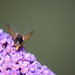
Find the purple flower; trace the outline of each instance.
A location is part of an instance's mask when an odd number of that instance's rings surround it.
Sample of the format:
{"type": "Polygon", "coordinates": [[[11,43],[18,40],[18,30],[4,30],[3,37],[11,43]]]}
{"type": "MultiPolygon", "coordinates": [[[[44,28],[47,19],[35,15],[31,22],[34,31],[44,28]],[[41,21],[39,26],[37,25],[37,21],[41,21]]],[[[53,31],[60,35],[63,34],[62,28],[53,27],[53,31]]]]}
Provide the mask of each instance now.
{"type": "Polygon", "coordinates": [[[49,69],[48,68],[47,66],[43,65],[42,65],[37,61],[35,56],[34,55],[30,53],[26,53],[26,49],[25,51],[24,47],[21,47],[17,52],[14,46],[14,42],[11,36],[3,31],[4,30],[0,29],[0,75],[57,75],[55,74],[49,69]]]}

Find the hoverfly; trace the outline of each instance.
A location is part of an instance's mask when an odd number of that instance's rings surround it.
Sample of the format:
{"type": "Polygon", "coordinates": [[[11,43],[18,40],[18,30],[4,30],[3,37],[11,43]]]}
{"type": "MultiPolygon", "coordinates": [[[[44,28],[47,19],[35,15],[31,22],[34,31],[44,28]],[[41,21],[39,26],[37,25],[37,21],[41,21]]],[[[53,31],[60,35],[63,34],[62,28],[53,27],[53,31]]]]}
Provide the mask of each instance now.
{"type": "Polygon", "coordinates": [[[10,33],[10,34],[12,37],[14,41],[14,45],[17,51],[18,49],[19,51],[19,47],[20,49],[23,45],[23,43],[24,43],[30,38],[34,31],[33,30],[29,30],[23,34],[21,35],[19,32],[18,34],[16,30],[12,25],[8,24],[7,25],[8,29],[10,33]]]}

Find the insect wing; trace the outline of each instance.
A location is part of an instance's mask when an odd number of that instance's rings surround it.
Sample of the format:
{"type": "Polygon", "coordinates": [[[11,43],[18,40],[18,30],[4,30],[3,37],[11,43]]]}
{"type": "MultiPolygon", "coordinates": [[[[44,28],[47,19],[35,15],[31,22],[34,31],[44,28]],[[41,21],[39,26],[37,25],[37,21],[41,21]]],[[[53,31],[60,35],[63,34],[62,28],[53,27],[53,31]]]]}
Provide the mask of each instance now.
{"type": "Polygon", "coordinates": [[[16,31],[17,33],[16,29],[12,26],[13,25],[7,24],[8,29],[10,33],[14,40],[16,36],[16,31]]]}
{"type": "Polygon", "coordinates": [[[30,38],[34,31],[33,30],[29,30],[23,34],[23,44],[25,42],[30,38]]]}

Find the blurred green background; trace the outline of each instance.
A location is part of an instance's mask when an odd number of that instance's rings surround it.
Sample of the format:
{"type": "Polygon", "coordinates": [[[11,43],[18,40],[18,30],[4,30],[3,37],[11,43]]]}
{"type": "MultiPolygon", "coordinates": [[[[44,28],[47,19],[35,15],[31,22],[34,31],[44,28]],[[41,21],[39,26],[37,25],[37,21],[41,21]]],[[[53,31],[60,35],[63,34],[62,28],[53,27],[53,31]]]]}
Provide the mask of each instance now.
{"type": "Polygon", "coordinates": [[[5,32],[9,33],[7,28],[6,24],[9,23],[13,25],[14,25],[18,32],[23,33],[29,29],[33,29],[35,31],[32,37],[25,43],[27,51],[35,55],[36,56],[38,61],[43,65],[47,65],[52,71],[58,75],[74,75],[75,73],[75,1],[73,0],[0,0],[0,28],[4,29],[5,32]]]}

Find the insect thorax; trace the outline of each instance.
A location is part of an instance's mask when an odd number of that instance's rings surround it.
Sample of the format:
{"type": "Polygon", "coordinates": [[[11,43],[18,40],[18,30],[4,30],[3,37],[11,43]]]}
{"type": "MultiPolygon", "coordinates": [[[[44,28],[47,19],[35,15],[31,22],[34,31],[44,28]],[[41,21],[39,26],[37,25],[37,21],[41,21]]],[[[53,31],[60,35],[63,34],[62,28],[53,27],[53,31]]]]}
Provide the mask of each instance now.
{"type": "Polygon", "coordinates": [[[23,37],[19,34],[18,34],[14,41],[15,41],[15,43],[23,44],[21,43],[23,43],[23,37]]]}

